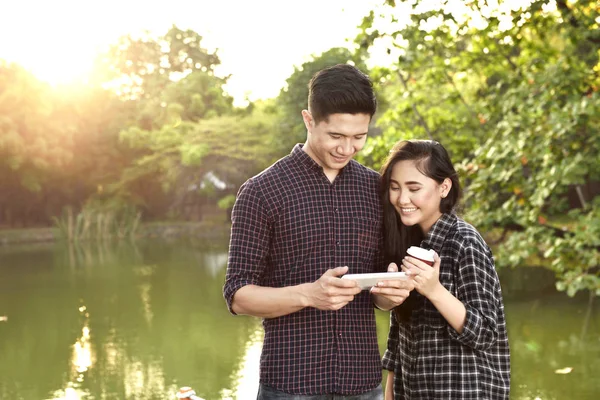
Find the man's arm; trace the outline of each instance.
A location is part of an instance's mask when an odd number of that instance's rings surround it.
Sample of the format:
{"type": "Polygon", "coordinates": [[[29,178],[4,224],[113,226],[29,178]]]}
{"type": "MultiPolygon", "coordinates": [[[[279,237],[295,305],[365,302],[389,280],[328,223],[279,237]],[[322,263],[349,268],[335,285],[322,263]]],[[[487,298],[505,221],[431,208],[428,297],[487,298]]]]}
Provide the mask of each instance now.
{"type": "Polygon", "coordinates": [[[266,318],[273,318],[289,314],[310,306],[323,310],[338,310],[354,299],[355,295],[361,291],[356,282],[338,278],[348,271],[348,267],[333,268],[325,272],[317,281],[294,286],[278,288],[261,286],[261,278],[265,272],[265,266],[271,247],[272,211],[266,203],[261,190],[250,180],[241,187],[232,212],[232,226],[227,270],[223,292],[230,311],[236,314],[243,314],[266,318]]]}
{"type": "Polygon", "coordinates": [[[355,295],[361,291],[356,282],[338,278],[347,272],[348,267],[338,267],[327,271],[315,282],[280,288],[265,287],[254,285],[247,285],[240,288],[234,295],[231,308],[234,313],[266,318],[274,318],[293,313],[307,307],[312,307],[322,310],[338,310],[353,300],[355,295]]]}

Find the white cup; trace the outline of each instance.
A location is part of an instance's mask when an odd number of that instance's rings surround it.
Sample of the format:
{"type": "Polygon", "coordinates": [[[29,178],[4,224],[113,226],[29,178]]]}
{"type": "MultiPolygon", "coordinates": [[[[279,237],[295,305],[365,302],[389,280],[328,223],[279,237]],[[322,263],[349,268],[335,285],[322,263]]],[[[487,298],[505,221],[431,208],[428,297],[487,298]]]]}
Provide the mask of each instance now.
{"type": "Polygon", "coordinates": [[[425,249],[416,246],[412,246],[407,250],[407,254],[414,258],[418,259],[422,261],[431,266],[433,265],[434,261],[434,250],[429,250],[425,249]]]}

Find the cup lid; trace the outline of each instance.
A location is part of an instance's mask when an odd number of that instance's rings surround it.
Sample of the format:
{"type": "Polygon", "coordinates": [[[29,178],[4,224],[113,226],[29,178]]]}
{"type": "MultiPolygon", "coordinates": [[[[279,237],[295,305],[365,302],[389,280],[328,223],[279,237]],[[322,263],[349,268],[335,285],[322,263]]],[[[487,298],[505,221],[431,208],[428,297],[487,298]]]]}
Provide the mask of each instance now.
{"type": "Polygon", "coordinates": [[[194,390],[190,387],[181,387],[178,393],[177,394],[177,398],[182,399],[188,399],[195,395],[196,394],[194,390]]]}
{"type": "Polygon", "coordinates": [[[416,258],[423,260],[430,261],[434,261],[434,251],[432,250],[423,249],[423,248],[415,246],[411,246],[407,251],[408,254],[416,258]]]}

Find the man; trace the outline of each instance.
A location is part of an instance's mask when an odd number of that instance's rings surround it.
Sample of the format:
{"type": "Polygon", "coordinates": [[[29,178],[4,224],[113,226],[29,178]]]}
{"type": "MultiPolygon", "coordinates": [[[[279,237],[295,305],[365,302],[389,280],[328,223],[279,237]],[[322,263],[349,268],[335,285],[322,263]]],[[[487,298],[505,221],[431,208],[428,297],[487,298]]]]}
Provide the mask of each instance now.
{"type": "MultiPolygon", "coordinates": [[[[382,212],[379,197],[379,175],[351,159],[365,145],[370,121],[376,110],[376,100],[370,79],[352,65],[337,65],[316,73],[309,85],[308,110],[302,110],[302,116],[308,133],[305,144],[295,146],[291,153],[242,185],[232,212],[232,227],[224,295],[231,313],[262,317],[265,335],[261,357],[259,399],[382,399],[380,355],[378,349],[373,302],[380,308],[389,309],[403,302],[412,287],[409,282],[391,281],[363,293],[354,281],[339,279],[343,274],[377,272],[384,268],[381,253],[382,212]]],[[[394,264],[388,270],[398,270],[394,264]]]]}

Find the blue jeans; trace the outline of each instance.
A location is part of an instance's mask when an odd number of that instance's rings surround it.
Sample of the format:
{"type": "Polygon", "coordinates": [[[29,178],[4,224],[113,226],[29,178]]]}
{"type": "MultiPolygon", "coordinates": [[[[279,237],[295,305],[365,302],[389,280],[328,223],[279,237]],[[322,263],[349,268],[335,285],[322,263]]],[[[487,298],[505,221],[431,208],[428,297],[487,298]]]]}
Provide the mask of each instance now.
{"type": "Polygon", "coordinates": [[[343,395],[335,394],[313,395],[299,395],[289,394],[264,385],[260,383],[257,400],[383,400],[383,393],[381,385],[370,391],[357,395],[343,395]]]}

